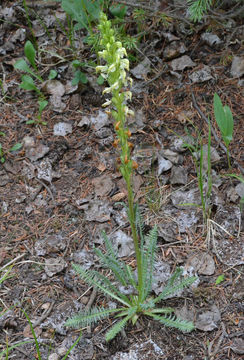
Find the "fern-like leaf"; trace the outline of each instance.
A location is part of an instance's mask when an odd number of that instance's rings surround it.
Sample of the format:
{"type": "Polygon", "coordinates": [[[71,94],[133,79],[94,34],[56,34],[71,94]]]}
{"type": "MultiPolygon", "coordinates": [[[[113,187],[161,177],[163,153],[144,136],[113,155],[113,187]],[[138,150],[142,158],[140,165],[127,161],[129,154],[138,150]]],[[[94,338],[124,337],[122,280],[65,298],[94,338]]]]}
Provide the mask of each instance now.
{"type": "MultiPolygon", "coordinates": [[[[97,255],[101,258],[102,262],[106,265],[106,267],[113,271],[114,274],[116,278],[123,286],[127,286],[128,284],[129,283],[134,286],[131,282],[131,278],[127,268],[125,264],[118,259],[111,242],[105,232],[103,232],[103,236],[106,248],[107,253],[102,255],[102,251],[98,251],[97,255]]],[[[97,248],[95,251],[97,252],[97,248]]]]}
{"type": "Polygon", "coordinates": [[[118,301],[124,305],[129,306],[130,306],[130,302],[129,300],[124,294],[120,293],[118,289],[104,276],[98,272],[93,270],[87,270],[83,269],[80,265],[76,264],[72,264],[72,266],[78,275],[90,285],[102,291],[105,295],[110,297],[118,301]]]}
{"type": "Polygon", "coordinates": [[[124,286],[126,286],[127,285],[124,272],[123,271],[121,267],[119,262],[116,260],[115,260],[106,254],[103,254],[101,250],[99,249],[94,249],[95,252],[99,257],[104,266],[111,270],[118,281],[124,286]]]}
{"type": "Polygon", "coordinates": [[[145,242],[143,251],[142,260],[143,282],[144,287],[143,291],[145,300],[151,291],[152,287],[152,283],[154,267],[157,239],[157,228],[155,225],[154,227],[150,232],[145,238],[145,242]]]}
{"type": "Polygon", "coordinates": [[[147,315],[148,315],[159,321],[163,324],[168,327],[173,327],[178,329],[182,331],[189,332],[193,330],[194,328],[194,324],[191,322],[180,319],[178,319],[175,315],[167,316],[163,317],[163,316],[156,315],[152,313],[148,312],[147,315]]]}
{"type": "Polygon", "coordinates": [[[90,325],[110,316],[110,314],[121,311],[123,309],[106,309],[102,307],[98,308],[94,307],[88,311],[84,311],[72,317],[66,321],[65,326],[68,326],[77,328],[90,325]]]}
{"type": "Polygon", "coordinates": [[[106,337],[106,341],[109,341],[113,339],[124,327],[128,321],[129,320],[133,317],[134,314],[136,314],[137,307],[131,307],[128,312],[128,315],[121,320],[116,323],[106,334],[105,339],[106,337]]]}
{"type": "Polygon", "coordinates": [[[176,294],[179,290],[181,290],[195,282],[197,278],[195,277],[189,277],[178,281],[177,283],[176,280],[176,279],[172,282],[171,278],[168,283],[159,296],[153,299],[154,303],[156,303],[168,297],[169,296],[176,294]]]}

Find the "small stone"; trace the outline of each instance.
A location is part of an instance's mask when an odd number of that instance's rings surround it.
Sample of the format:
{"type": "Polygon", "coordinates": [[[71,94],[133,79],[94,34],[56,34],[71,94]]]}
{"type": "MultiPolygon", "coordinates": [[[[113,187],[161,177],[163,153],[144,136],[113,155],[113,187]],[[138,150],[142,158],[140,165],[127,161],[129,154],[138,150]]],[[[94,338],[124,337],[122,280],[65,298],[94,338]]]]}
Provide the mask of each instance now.
{"type": "Polygon", "coordinates": [[[232,343],[230,347],[234,353],[238,354],[239,355],[243,355],[244,353],[244,339],[240,338],[234,338],[232,341],[232,343]]]}
{"type": "Polygon", "coordinates": [[[222,42],[219,37],[215,34],[209,33],[204,33],[201,35],[201,39],[210,46],[217,46],[222,44],[222,42]]]}
{"type": "Polygon", "coordinates": [[[131,70],[132,75],[137,79],[141,80],[145,80],[146,75],[150,72],[150,67],[151,63],[149,59],[147,58],[144,59],[144,60],[131,70]]]}
{"type": "Polygon", "coordinates": [[[233,78],[240,78],[244,73],[244,56],[238,57],[239,56],[234,56],[233,58],[230,72],[233,78]]]}
{"type": "Polygon", "coordinates": [[[186,263],[186,267],[193,267],[195,271],[196,272],[203,275],[213,275],[215,272],[215,263],[213,257],[206,253],[201,252],[193,255],[188,259],[186,263]]]}
{"type": "Polygon", "coordinates": [[[205,82],[214,78],[213,77],[211,74],[211,70],[209,66],[204,66],[203,68],[197,71],[196,71],[189,75],[190,80],[194,83],[200,83],[205,82]]]}
{"type": "Polygon", "coordinates": [[[175,71],[182,71],[187,68],[196,66],[196,63],[192,61],[190,57],[186,55],[183,55],[182,57],[175,59],[171,61],[170,65],[174,72],[175,71]]]}
{"type": "Polygon", "coordinates": [[[172,170],[171,171],[170,183],[173,185],[186,185],[187,183],[188,178],[187,173],[184,167],[180,166],[173,166],[172,170]]]}
{"type": "Polygon", "coordinates": [[[172,165],[171,161],[167,160],[163,157],[162,156],[158,156],[158,175],[161,175],[162,173],[167,171],[172,168],[173,164],[172,165]]]}
{"type": "Polygon", "coordinates": [[[64,269],[67,265],[63,258],[53,258],[49,259],[46,259],[45,262],[45,271],[48,276],[51,277],[56,274],[59,273],[64,270],[64,269]]]}
{"type": "Polygon", "coordinates": [[[59,356],[55,353],[51,354],[48,358],[48,360],[59,360],[59,356]]]}
{"type": "Polygon", "coordinates": [[[186,48],[184,44],[178,41],[173,41],[167,46],[165,48],[163,52],[163,57],[164,55],[165,60],[170,60],[179,56],[185,53],[186,52],[186,48]]]}
{"type": "Polygon", "coordinates": [[[60,122],[54,125],[54,135],[57,136],[66,136],[68,134],[72,133],[72,125],[68,123],[64,122],[60,122]]]}

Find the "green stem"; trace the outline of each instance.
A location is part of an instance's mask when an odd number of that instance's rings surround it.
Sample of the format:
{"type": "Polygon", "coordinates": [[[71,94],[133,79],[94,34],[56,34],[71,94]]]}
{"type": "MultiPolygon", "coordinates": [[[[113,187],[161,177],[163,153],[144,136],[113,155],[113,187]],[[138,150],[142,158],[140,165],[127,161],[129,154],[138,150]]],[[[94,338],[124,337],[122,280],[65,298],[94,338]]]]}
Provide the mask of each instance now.
{"type": "Polygon", "coordinates": [[[136,227],[136,215],[134,209],[134,197],[131,182],[131,176],[124,180],[126,180],[128,195],[128,199],[129,219],[131,227],[134,246],[136,256],[137,266],[138,286],[138,292],[139,296],[138,301],[140,303],[142,299],[143,278],[142,273],[142,261],[141,252],[139,246],[139,242],[138,235],[136,227]]]}
{"type": "Polygon", "coordinates": [[[229,149],[227,147],[227,154],[226,152],[227,156],[227,160],[229,169],[231,169],[231,165],[229,153],[229,149]]]}

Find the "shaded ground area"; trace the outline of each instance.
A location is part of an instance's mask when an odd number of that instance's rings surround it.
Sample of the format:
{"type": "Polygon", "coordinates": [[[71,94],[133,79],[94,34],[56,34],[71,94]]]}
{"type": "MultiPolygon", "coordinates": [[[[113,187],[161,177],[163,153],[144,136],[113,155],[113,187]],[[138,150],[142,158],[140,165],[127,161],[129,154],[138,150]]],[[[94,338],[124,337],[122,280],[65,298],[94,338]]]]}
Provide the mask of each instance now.
{"type": "MultiPolygon", "coordinates": [[[[188,334],[167,328],[146,318],[140,319],[136,328],[131,326],[109,343],[104,342],[104,334],[115,319],[100,322],[95,326],[83,329],[83,336],[68,358],[73,359],[185,359],[241,359],[244,353],[243,280],[244,260],[243,213],[240,208],[240,200],[244,193],[243,185],[238,179],[225,175],[230,173],[242,176],[244,167],[243,146],[244,109],[243,102],[243,18],[239,15],[231,17],[231,7],[212,13],[201,23],[194,25],[175,19],[167,24],[155,16],[136,23],[132,8],[128,7],[126,31],[131,36],[143,31],[135,50],[130,50],[133,99],[131,105],[137,116],[128,120],[134,146],[133,157],[139,164],[134,180],[136,194],[145,222],[145,232],[157,224],[159,236],[154,291],[157,295],[176,266],[183,266],[186,275],[196,274],[198,281],[195,286],[166,301],[163,305],[175,307],[180,318],[193,320],[197,329],[188,334]],[[212,190],[207,208],[211,206],[211,213],[207,224],[203,219],[195,165],[190,151],[183,147],[183,140],[195,146],[199,131],[204,145],[208,142],[208,117],[212,125],[212,190]],[[215,91],[231,109],[234,119],[234,133],[230,148],[232,169],[228,169],[225,151],[213,114],[213,96],[215,91]]],[[[22,4],[9,1],[0,6],[0,55],[1,65],[0,142],[2,146],[0,173],[0,278],[5,272],[7,263],[12,267],[9,277],[0,286],[0,352],[18,342],[34,339],[22,308],[29,316],[35,329],[43,359],[60,359],[79,336],[79,331],[64,327],[64,322],[77,311],[96,305],[111,306],[108,300],[78,279],[71,268],[72,261],[103,272],[93,251],[94,246],[104,247],[101,235],[103,229],[112,238],[115,249],[128,264],[135,265],[128,223],[124,208],[119,202],[126,201],[126,187],[117,169],[117,152],[112,145],[114,138],[113,121],[101,106],[104,101],[102,94],[103,86],[97,85],[93,63],[96,59],[89,46],[85,44],[82,30],[76,33],[74,41],[77,57],[87,64],[83,70],[88,80],[87,84],[71,85],[74,74],[70,62],[75,58],[64,30],[68,28],[64,12],[56,3],[46,7],[41,0],[37,8],[28,3],[33,29],[39,46],[38,67],[45,81],[51,68],[59,74],[45,89],[49,103],[41,116],[46,125],[27,125],[26,121],[37,118],[38,106],[36,94],[19,88],[21,74],[12,68],[15,61],[22,57],[25,41],[32,39],[22,4]],[[18,151],[9,151],[17,143],[23,144],[18,151]]],[[[9,352],[9,359],[37,359],[35,344],[31,342],[9,352]]],[[[173,11],[175,16],[182,17],[183,9],[162,0],[161,11],[173,11]]]]}

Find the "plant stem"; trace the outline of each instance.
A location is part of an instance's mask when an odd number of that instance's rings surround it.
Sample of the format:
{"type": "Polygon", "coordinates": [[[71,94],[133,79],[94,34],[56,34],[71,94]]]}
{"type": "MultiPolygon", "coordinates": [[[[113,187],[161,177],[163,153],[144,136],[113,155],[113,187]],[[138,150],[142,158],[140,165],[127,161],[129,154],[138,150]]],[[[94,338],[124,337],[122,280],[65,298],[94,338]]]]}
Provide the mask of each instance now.
{"type": "Polygon", "coordinates": [[[227,146],[227,153],[226,151],[227,156],[227,160],[229,169],[231,169],[231,165],[229,153],[229,149],[227,146]]]}
{"type": "Polygon", "coordinates": [[[140,303],[142,299],[141,298],[143,294],[142,293],[143,282],[142,273],[142,261],[141,252],[139,247],[139,243],[138,234],[136,227],[136,215],[134,209],[134,196],[132,188],[131,179],[131,175],[126,182],[127,186],[128,196],[128,203],[129,219],[131,227],[132,235],[134,246],[136,256],[137,266],[138,286],[138,296],[139,294],[138,302],[140,303]]]}

